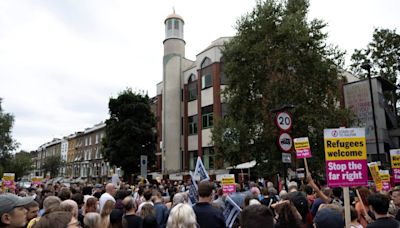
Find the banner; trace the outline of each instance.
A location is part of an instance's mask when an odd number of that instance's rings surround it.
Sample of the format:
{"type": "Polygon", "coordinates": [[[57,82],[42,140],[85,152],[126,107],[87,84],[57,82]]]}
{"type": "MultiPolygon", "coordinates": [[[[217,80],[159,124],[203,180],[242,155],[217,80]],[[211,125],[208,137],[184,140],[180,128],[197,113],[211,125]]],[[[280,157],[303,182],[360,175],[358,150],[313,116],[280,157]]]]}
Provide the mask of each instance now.
{"type": "Polygon", "coordinates": [[[340,128],[338,129],[324,129],[324,142],[326,165],[326,176],[329,187],[338,187],[361,186],[367,186],[368,179],[367,156],[366,149],[365,128],[340,128]]]}
{"type": "Polygon", "coordinates": [[[241,210],[241,209],[228,195],[225,200],[225,208],[223,212],[224,217],[225,219],[226,227],[231,228],[235,221],[237,217],[240,214],[241,210]]]}
{"type": "Polygon", "coordinates": [[[393,172],[393,178],[395,183],[400,183],[400,149],[393,149],[389,151],[391,152],[390,153],[391,165],[393,172]]]}
{"type": "Polygon", "coordinates": [[[191,184],[189,188],[189,198],[190,202],[192,205],[198,202],[198,187],[196,183],[195,177],[198,175],[200,176],[200,181],[207,181],[210,179],[208,174],[204,166],[200,157],[199,155],[198,157],[194,173],[193,174],[190,170],[191,182],[191,184]]]}
{"type": "Polygon", "coordinates": [[[303,137],[301,138],[295,138],[294,140],[294,144],[296,152],[296,158],[299,159],[304,158],[308,158],[312,157],[311,153],[311,149],[309,144],[309,140],[308,137],[303,137]]]}
{"type": "Polygon", "coordinates": [[[375,184],[376,188],[377,191],[381,191],[382,189],[383,188],[381,178],[380,180],[379,168],[378,164],[375,162],[370,162],[372,163],[368,163],[368,166],[372,177],[375,184]]]}
{"type": "Polygon", "coordinates": [[[236,186],[234,174],[230,174],[222,178],[222,181],[221,179],[222,185],[223,193],[232,193],[236,192],[236,186]]]}
{"type": "Polygon", "coordinates": [[[201,176],[200,177],[200,181],[206,181],[210,179],[208,174],[200,157],[199,155],[197,160],[195,169],[193,177],[197,175],[201,176]]]}
{"type": "Polygon", "coordinates": [[[193,173],[190,170],[191,181],[191,185],[189,187],[189,192],[188,196],[189,198],[190,204],[194,205],[198,200],[198,187],[195,180],[193,173]]]}

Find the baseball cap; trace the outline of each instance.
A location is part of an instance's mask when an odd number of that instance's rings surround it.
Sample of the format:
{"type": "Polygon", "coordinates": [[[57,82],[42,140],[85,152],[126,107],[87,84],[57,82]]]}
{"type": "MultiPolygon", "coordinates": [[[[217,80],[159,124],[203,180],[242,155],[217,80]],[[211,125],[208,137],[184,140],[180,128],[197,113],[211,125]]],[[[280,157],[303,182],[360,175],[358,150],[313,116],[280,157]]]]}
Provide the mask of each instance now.
{"type": "Polygon", "coordinates": [[[344,226],[343,218],[341,214],[337,211],[333,209],[329,208],[323,208],[319,210],[318,211],[314,219],[314,222],[317,228],[343,228],[344,226]]]}
{"type": "Polygon", "coordinates": [[[0,216],[4,214],[5,213],[11,212],[14,208],[23,206],[33,201],[35,199],[32,197],[19,197],[13,194],[8,193],[6,194],[0,195],[0,216]]]}

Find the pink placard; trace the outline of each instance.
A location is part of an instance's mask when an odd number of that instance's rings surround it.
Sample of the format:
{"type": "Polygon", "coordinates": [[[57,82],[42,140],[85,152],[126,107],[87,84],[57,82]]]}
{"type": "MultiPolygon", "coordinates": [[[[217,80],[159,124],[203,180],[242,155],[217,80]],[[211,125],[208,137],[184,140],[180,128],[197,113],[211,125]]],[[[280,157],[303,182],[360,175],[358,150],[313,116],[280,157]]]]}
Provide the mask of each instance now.
{"type": "Polygon", "coordinates": [[[296,149],[296,155],[297,159],[305,158],[309,158],[312,157],[311,153],[311,149],[309,148],[304,148],[300,149],[296,149]]]}
{"type": "Polygon", "coordinates": [[[223,192],[224,193],[232,193],[236,192],[236,184],[227,184],[229,185],[224,185],[222,186],[223,192]]]}
{"type": "Polygon", "coordinates": [[[382,182],[382,190],[387,191],[387,192],[391,190],[391,187],[390,182],[382,182]]]}
{"type": "Polygon", "coordinates": [[[393,170],[393,179],[395,183],[400,183],[400,168],[395,168],[391,169],[393,170]]]}
{"type": "Polygon", "coordinates": [[[340,160],[336,161],[332,160],[333,161],[326,161],[326,174],[327,182],[329,187],[340,187],[361,186],[367,186],[368,180],[368,168],[366,160],[340,160]]]}

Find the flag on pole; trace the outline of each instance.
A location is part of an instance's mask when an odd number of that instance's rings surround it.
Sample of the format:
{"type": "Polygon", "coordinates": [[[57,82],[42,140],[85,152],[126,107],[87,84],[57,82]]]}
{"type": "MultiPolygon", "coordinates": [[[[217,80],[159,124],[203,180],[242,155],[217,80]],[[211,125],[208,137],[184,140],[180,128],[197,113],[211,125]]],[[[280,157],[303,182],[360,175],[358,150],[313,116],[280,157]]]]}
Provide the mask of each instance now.
{"type": "Polygon", "coordinates": [[[196,177],[194,176],[199,175],[200,177],[200,181],[206,181],[210,179],[208,174],[200,157],[201,156],[198,156],[194,173],[193,177],[196,177]]]}
{"type": "Polygon", "coordinates": [[[225,200],[225,210],[224,208],[223,214],[225,219],[226,227],[231,228],[238,215],[240,214],[241,210],[241,209],[228,195],[225,200]]]}

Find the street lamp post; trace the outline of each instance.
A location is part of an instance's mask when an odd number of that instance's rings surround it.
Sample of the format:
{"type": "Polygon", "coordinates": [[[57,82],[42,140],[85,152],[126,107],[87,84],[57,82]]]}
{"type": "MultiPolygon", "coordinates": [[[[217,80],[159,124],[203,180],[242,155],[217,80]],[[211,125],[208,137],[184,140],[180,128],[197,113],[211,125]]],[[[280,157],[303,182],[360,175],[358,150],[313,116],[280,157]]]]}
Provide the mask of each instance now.
{"type": "Polygon", "coordinates": [[[371,102],[373,118],[374,130],[375,135],[375,139],[376,149],[379,162],[380,160],[380,153],[378,139],[377,127],[376,120],[374,102],[373,93],[371,79],[371,65],[369,64],[363,64],[361,67],[362,69],[367,70],[368,74],[367,75],[369,84],[369,88],[370,92],[371,102]]]}

